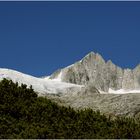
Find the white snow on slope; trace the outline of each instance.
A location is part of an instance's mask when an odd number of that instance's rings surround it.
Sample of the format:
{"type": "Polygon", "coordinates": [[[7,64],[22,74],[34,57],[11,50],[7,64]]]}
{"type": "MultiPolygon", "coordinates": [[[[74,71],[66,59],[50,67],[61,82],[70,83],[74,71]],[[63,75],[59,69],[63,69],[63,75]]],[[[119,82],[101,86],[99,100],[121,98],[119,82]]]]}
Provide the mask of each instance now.
{"type": "Polygon", "coordinates": [[[69,68],[75,65],[73,64],[70,65],[65,68],[69,68]]]}
{"type": "Polygon", "coordinates": [[[62,80],[62,70],[55,79],[51,79],[54,81],[58,81],[61,82],[62,80]]]}
{"type": "Polygon", "coordinates": [[[50,76],[44,76],[46,77],[42,77],[42,79],[49,80],[50,76]]]}
{"type": "MultiPolygon", "coordinates": [[[[78,85],[62,82],[58,80],[54,80],[39,78],[25,74],[17,71],[8,69],[0,68],[0,80],[2,80],[4,78],[10,79],[14,82],[18,82],[20,84],[22,83],[27,85],[29,87],[31,84],[33,88],[36,92],[43,94],[52,93],[50,94],[66,93],[69,88],[75,88],[79,89],[83,86],[79,85],[78,85]]],[[[57,78],[60,79],[60,77],[57,78]]]]}
{"type": "Polygon", "coordinates": [[[122,89],[116,90],[112,90],[110,87],[108,92],[111,93],[116,94],[120,94],[133,93],[140,93],[140,89],[138,90],[126,90],[122,89]]]}
{"type": "Polygon", "coordinates": [[[109,87],[109,91],[107,92],[99,90],[100,93],[103,94],[122,94],[135,93],[140,93],[140,89],[138,90],[123,90],[125,89],[114,90],[110,88],[109,87]]]}

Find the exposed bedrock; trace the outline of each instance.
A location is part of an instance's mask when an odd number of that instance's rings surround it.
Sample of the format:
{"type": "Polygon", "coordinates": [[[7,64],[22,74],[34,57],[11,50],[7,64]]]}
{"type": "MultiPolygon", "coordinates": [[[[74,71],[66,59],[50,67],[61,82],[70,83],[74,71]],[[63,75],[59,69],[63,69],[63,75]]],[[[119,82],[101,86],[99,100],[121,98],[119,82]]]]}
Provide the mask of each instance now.
{"type": "Polygon", "coordinates": [[[105,62],[105,61],[100,54],[92,52],[87,55],[81,60],[77,62],[72,65],[62,69],[56,72],[49,77],[52,79],[57,78],[57,77],[61,72],[61,80],[65,82],[67,82],[84,85],[90,83],[92,83],[94,87],[98,89],[99,90],[106,91],[106,93],[109,89],[110,88],[114,90],[125,89],[125,90],[140,89],[140,65],[139,65],[134,69],[123,69],[117,66],[109,60],[110,61],[105,62]]]}

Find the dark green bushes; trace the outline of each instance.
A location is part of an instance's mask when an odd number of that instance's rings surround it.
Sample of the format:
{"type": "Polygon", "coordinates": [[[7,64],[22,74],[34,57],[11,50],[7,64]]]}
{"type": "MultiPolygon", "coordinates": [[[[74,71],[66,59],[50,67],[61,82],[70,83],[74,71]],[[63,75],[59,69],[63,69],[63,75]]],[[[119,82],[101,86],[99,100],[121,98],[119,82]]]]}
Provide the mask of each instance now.
{"type": "Polygon", "coordinates": [[[46,98],[41,97],[37,97],[37,94],[33,91],[32,87],[29,88],[25,85],[18,86],[18,82],[16,84],[9,80],[4,79],[0,83],[0,139],[7,138],[37,138],[41,139],[46,138],[44,139],[59,138],[70,138],[68,139],[77,138],[98,138],[96,139],[103,138],[140,138],[140,121],[132,118],[117,118],[113,120],[108,117],[101,115],[99,111],[95,112],[90,109],[76,111],[70,107],[68,108],[62,106],[58,106],[57,104],[46,98]]]}

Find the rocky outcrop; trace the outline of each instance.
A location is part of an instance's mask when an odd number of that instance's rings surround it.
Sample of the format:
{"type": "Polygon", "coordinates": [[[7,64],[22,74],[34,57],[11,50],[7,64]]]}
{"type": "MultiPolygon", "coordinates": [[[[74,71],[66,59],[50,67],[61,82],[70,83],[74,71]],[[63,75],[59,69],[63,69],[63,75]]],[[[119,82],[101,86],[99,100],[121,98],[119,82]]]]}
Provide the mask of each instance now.
{"type": "Polygon", "coordinates": [[[126,89],[124,90],[136,89],[140,89],[140,65],[139,65],[134,69],[133,70],[129,69],[123,69],[119,67],[114,64],[110,60],[106,62],[105,61],[100,54],[92,52],[87,55],[81,60],[72,65],[62,69],[56,72],[49,77],[52,79],[53,79],[57,77],[60,73],[62,74],[61,79],[62,81],[71,83],[85,85],[89,83],[92,83],[94,87],[100,90],[108,92],[109,88],[114,89],[112,90],[126,89]]]}
{"type": "Polygon", "coordinates": [[[94,87],[94,84],[90,83],[88,83],[88,84],[81,88],[82,89],[78,91],[77,94],[77,95],[84,96],[89,96],[95,94],[100,94],[100,93],[98,89],[94,87]]]}
{"type": "Polygon", "coordinates": [[[137,90],[138,89],[140,88],[140,63],[133,71],[134,78],[133,76],[134,80],[134,86],[137,90]]]}
{"type": "Polygon", "coordinates": [[[133,71],[129,69],[125,69],[124,71],[122,84],[122,88],[125,89],[135,89],[134,84],[134,78],[133,71]]]}

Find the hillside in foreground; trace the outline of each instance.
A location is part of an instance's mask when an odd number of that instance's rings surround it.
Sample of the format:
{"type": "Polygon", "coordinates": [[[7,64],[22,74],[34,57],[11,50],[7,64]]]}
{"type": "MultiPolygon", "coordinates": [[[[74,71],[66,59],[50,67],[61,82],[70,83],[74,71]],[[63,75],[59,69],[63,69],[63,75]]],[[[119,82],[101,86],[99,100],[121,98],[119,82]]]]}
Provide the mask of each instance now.
{"type": "Polygon", "coordinates": [[[98,111],[95,112],[90,109],[80,110],[75,111],[73,108],[60,106],[48,99],[44,97],[37,97],[37,95],[31,87],[29,88],[25,85],[18,86],[18,83],[14,83],[10,80],[3,79],[0,83],[0,139],[7,138],[35,138],[39,139],[44,138],[63,138],[67,139],[78,138],[98,138],[96,139],[103,138],[127,138],[125,139],[134,138],[140,138],[140,120],[132,118],[118,117],[113,118],[109,116],[107,117],[98,111]]]}

